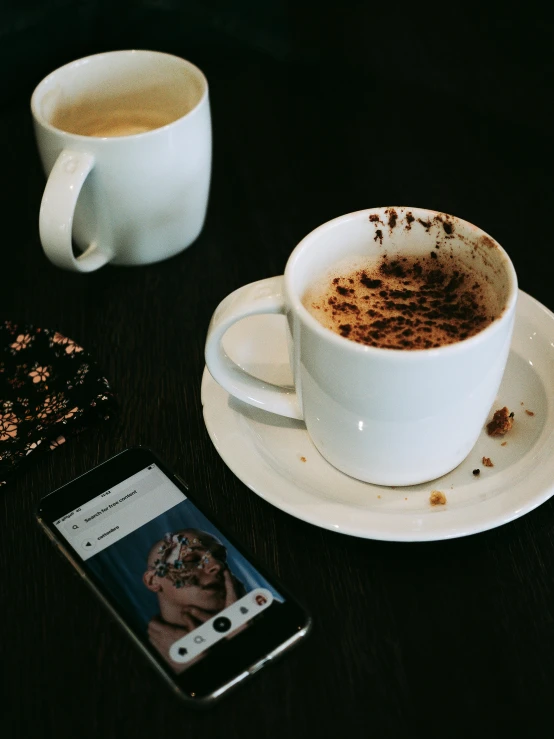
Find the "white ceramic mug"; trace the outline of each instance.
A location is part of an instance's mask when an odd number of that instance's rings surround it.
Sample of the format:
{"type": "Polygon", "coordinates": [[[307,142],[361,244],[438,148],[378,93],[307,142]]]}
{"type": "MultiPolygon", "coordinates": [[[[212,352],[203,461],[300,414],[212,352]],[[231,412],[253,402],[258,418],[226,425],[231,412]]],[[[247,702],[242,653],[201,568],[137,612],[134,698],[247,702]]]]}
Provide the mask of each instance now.
{"type": "Polygon", "coordinates": [[[348,214],[320,226],[302,240],[289,257],[284,274],[241,287],[223,300],[213,315],[206,341],[206,364],[214,379],[236,398],[270,412],[304,420],[311,439],[323,457],[342,472],[367,482],[390,486],[418,484],[446,474],[464,460],[476,442],[499,389],[509,351],[515,315],[518,288],[514,266],[500,245],[477,227],[457,218],[419,208],[377,208],[348,214]],[[502,307],[492,322],[472,337],[431,349],[405,350],[374,347],[352,341],[326,328],[303,306],[302,298],[308,286],[344,257],[365,257],[374,264],[384,255],[427,255],[443,239],[443,251],[467,260],[492,285],[502,307]],[[250,375],[230,360],[222,346],[222,338],[231,325],[247,316],[265,313],[286,313],[294,389],[271,386],[250,375]]]}
{"type": "Polygon", "coordinates": [[[74,61],[56,70],[39,83],[30,99],[39,154],[48,179],[39,214],[40,238],[47,257],[58,267],[85,272],[96,269],[109,261],[121,265],[141,265],[165,259],[188,247],[200,234],[206,214],[210,181],[212,145],[208,84],[202,72],[190,62],[169,54],[144,50],[125,50],[98,54],[74,61]],[[72,240],[83,254],[74,257],[72,240]]]}

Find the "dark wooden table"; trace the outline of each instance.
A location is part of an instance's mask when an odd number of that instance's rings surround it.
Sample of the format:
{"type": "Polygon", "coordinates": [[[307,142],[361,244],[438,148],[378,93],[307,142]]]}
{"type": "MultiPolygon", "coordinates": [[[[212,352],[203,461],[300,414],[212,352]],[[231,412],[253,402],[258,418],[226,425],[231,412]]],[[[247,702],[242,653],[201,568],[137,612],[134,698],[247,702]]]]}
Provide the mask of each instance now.
{"type": "Polygon", "coordinates": [[[36,153],[27,98],[5,108],[0,117],[3,174],[0,317],[58,329],[95,355],[118,396],[119,411],[107,424],[95,427],[23,469],[0,495],[2,724],[10,737],[227,737],[364,737],[538,736],[549,731],[554,680],[554,503],[549,501],[530,514],[503,527],[466,538],[434,543],[399,544],[352,538],[308,525],[267,504],[234,476],[219,457],[204,426],[200,397],[205,333],[214,307],[226,294],[245,283],[282,272],[289,252],[312,228],[342,213],[380,205],[413,205],[444,211],[468,219],[496,237],[513,257],[522,288],[552,309],[552,132],[530,120],[475,107],[470,99],[413,88],[394,98],[372,81],[322,67],[207,54],[194,60],[204,68],[210,80],[214,135],[213,183],[206,227],[194,246],[169,261],[142,268],[107,267],[91,275],[68,274],[50,265],[39,246],[37,218],[44,181],[36,153]],[[313,633],[306,643],[206,713],[194,713],[175,699],[38,529],[33,514],[40,497],[133,443],[149,445],[189,480],[207,507],[303,600],[314,616],[313,633]]]}

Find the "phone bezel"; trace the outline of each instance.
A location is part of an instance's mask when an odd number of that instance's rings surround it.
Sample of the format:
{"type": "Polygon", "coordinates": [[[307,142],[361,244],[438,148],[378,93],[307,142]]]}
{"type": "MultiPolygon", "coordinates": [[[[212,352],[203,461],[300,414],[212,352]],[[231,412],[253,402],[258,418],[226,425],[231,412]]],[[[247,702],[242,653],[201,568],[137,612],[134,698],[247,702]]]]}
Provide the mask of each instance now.
{"type": "Polygon", "coordinates": [[[42,498],[36,513],[37,520],[50,538],[92,589],[140,649],[180,696],[197,705],[207,705],[292,646],[308,633],[312,621],[306,610],[288,590],[210,514],[209,515],[191,492],[186,482],[176,474],[150,448],[139,446],[126,449],[42,498]],[[177,675],[159,654],[126,620],[118,605],[94,573],[87,568],[87,562],[79,557],[54,524],[56,520],[153,463],[158,467],[228,540],[285,598],[283,605],[275,603],[256,617],[248,628],[230,639],[218,642],[201,661],[177,675]]]}

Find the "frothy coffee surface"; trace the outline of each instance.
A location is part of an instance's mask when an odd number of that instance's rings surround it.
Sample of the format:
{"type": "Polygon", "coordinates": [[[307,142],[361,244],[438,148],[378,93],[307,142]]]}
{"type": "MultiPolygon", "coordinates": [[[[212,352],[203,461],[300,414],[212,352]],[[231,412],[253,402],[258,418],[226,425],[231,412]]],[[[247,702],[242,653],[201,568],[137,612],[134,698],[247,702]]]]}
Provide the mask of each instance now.
{"type": "Polygon", "coordinates": [[[54,126],[67,132],[85,136],[100,137],[117,137],[134,135],[147,132],[164,126],[180,117],[177,112],[136,108],[109,109],[105,106],[95,106],[88,103],[70,107],[57,111],[52,120],[54,126]]]}
{"type": "Polygon", "coordinates": [[[339,265],[311,286],[304,295],[302,302],[309,312],[324,326],[345,338],[374,347],[413,350],[439,347],[465,339],[478,333],[499,315],[500,307],[492,287],[474,270],[449,255],[442,257],[436,250],[423,257],[382,257],[377,264],[367,264],[362,260],[339,265]]]}

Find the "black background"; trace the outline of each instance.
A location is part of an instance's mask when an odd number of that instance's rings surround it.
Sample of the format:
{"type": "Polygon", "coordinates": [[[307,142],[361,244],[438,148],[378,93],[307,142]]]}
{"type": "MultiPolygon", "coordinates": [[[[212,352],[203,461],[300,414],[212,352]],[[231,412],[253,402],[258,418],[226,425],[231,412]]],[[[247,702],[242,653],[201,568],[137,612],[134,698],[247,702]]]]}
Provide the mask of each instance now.
{"type": "Polygon", "coordinates": [[[282,272],[289,252],[312,228],[344,212],[381,205],[410,205],[445,211],[475,223],[500,241],[514,261],[522,288],[553,310],[551,259],[552,239],[552,24],[542,12],[529,4],[515,11],[453,2],[439,9],[350,2],[322,4],[191,2],[11,2],[2,2],[0,61],[3,67],[0,124],[3,178],[0,317],[58,329],[96,355],[119,398],[118,415],[27,466],[0,495],[1,524],[3,719],[11,737],[110,737],[179,735],[220,737],[335,736],[415,737],[474,736],[538,736],[548,730],[554,669],[553,607],[554,508],[551,502],[505,527],[459,540],[422,544],[398,544],[355,539],[312,527],[264,503],[228,470],[211,444],[203,423],[200,398],[205,333],[214,308],[226,294],[245,283],[282,272]],[[306,643],[206,713],[192,713],[169,692],[37,528],[32,515],[40,497],[127,446],[148,444],[190,481],[210,511],[305,601],[315,618],[314,631],[306,643]],[[132,47],[174,52],[198,64],[209,78],[214,132],[213,178],[207,223],[197,243],[170,261],[142,268],[105,267],[92,275],[65,273],[47,262],[38,239],[37,216],[44,184],[32,133],[28,97],[43,75],[67,61],[99,50],[132,47]]]}

